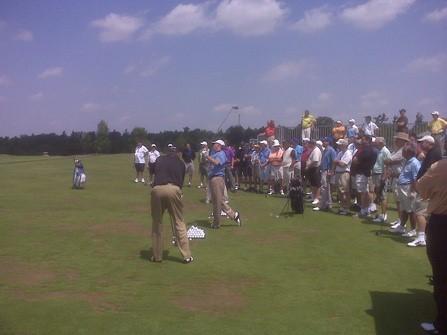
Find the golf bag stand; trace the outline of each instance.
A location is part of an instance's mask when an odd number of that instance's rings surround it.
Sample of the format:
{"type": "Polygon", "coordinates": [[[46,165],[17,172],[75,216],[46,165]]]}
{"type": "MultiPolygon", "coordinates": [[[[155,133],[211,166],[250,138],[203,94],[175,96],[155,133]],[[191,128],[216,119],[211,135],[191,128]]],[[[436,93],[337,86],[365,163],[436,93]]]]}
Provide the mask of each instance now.
{"type": "Polygon", "coordinates": [[[74,160],[74,165],[75,165],[73,173],[73,189],[81,189],[85,186],[87,179],[84,168],[82,162],[79,158],[75,157],[74,160]]]}
{"type": "Polygon", "coordinates": [[[304,205],[305,200],[304,193],[301,180],[297,177],[295,177],[291,179],[289,187],[289,198],[291,205],[292,210],[297,214],[303,214],[305,206],[304,205]]]}

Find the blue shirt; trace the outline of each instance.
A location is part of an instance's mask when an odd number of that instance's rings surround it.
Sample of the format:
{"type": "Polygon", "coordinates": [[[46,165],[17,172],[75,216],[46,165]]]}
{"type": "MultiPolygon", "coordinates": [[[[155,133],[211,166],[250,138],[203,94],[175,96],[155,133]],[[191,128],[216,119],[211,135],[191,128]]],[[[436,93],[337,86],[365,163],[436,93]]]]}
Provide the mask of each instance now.
{"type": "Polygon", "coordinates": [[[266,163],[269,159],[270,153],[271,152],[269,148],[267,148],[264,150],[261,149],[260,153],[259,151],[259,155],[260,163],[262,164],[266,163]]]}
{"type": "Polygon", "coordinates": [[[216,159],[219,163],[220,164],[216,165],[212,163],[211,162],[209,172],[208,174],[209,178],[217,176],[224,176],[225,174],[225,164],[227,161],[227,157],[225,152],[221,150],[222,151],[213,151],[210,156],[214,159],[216,159]]]}
{"type": "Polygon", "coordinates": [[[421,162],[415,157],[413,157],[408,160],[405,163],[398,177],[397,183],[400,185],[406,185],[410,184],[417,179],[417,175],[421,165],[421,162]]]}
{"type": "Polygon", "coordinates": [[[322,158],[320,166],[320,169],[324,171],[330,170],[332,164],[336,157],[336,153],[334,148],[332,146],[328,146],[323,152],[322,158]]]}
{"type": "Polygon", "coordinates": [[[303,147],[300,145],[296,145],[296,147],[294,148],[296,155],[296,159],[299,163],[301,160],[301,156],[303,151],[303,147]]]}

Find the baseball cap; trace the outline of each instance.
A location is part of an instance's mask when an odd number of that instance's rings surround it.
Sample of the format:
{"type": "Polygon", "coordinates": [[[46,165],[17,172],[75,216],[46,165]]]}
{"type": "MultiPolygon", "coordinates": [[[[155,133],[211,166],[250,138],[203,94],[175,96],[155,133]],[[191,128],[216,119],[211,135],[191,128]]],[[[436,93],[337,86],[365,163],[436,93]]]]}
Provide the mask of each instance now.
{"type": "Polygon", "coordinates": [[[268,144],[266,140],[262,140],[261,142],[260,140],[260,144],[268,145],[268,144]]]}
{"type": "Polygon", "coordinates": [[[207,145],[207,142],[205,141],[203,141],[199,144],[203,145],[207,145]]]}
{"type": "Polygon", "coordinates": [[[315,143],[320,146],[322,146],[323,145],[322,141],[319,140],[318,139],[315,143]]]}
{"type": "Polygon", "coordinates": [[[348,141],[344,139],[339,139],[336,143],[336,144],[341,145],[348,145],[348,141]]]}
{"type": "Polygon", "coordinates": [[[276,138],[273,142],[273,146],[280,146],[280,144],[278,140],[276,138]]]}
{"type": "Polygon", "coordinates": [[[355,119],[351,119],[347,122],[355,123],[355,119]]]}
{"type": "Polygon", "coordinates": [[[337,120],[336,123],[338,124],[342,124],[342,121],[341,120],[337,120]]]}
{"type": "Polygon", "coordinates": [[[211,143],[216,144],[218,144],[222,146],[225,146],[225,144],[223,140],[217,140],[211,143]]]}
{"type": "Polygon", "coordinates": [[[437,111],[435,111],[431,113],[431,115],[435,115],[439,116],[441,114],[437,111]]]}
{"type": "Polygon", "coordinates": [[[323,141],[330,142],[332,142],[332,138],[330,137],[325,137],[321,140],[323,141]]]}
{"type": "Polygon", "coordinates": [[[302,141],[304,142],[308,142],[311,140],[308,138],[303,138],[302,141]]]}
{"type": "Polygon", "coordinates": [[[151,147],[156,147],[156,144],[152,144],[151,147]]]}
{"type": "Polygon", "coordinates": [[[434,144],[435,142],[434,138],[432,136],[428,135],[424,136],[422,138],[418,139],[418,142],[426,141],[434,144]]]}
{"type": "Polygon", "coordinates": [[[169,148],[173,146],[170,142],[168,145],[169,148]]]}

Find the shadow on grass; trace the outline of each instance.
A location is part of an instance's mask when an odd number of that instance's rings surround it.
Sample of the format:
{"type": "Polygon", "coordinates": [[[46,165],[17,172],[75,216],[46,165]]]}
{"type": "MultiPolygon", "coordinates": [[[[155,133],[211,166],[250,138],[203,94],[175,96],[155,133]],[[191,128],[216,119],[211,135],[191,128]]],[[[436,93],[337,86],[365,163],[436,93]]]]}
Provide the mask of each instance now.
{"type": "MultiPolygon", "coordinates": [[[[183,262],[183,259],[179,257],[169,256],[169,251],[167,250],[166,249],[163,253],[163,261],[169,261],[181,263],[183,262]]],[[[151,260],[150,260],[153,254],[152,249],[152,248],[148,250],[141,250],[140,253],[140,258],[147,261],[151,262],[151,260]]]]}
{"type": "Polygon", "coordinates": [[[378,292],[374,291],[370,291],[372,306],[372,310],[366,310],[366,313],[374,317],[376,332],[377,335],[405,334],[422,334],[424,333],[420,327],[420,322],[431,322],[434,316],[434,305],[432,293],[430,291],[418,289],[408,289],[408,293],[378,292]]]}

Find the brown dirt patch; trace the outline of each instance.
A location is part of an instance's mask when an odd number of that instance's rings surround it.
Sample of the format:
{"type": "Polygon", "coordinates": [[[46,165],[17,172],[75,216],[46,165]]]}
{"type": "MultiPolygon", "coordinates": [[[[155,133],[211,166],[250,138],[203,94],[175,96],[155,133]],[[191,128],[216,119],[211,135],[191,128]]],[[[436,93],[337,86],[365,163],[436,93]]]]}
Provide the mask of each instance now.
{"type": "Polygon", "coordinates": [[[245,289],[253,285],[253,281],[237,281],[237,283],[224,283],[216,281],[207,283],[201,283],[200,285],[192,284],[185,285],[185,290],[183,295],[171,301],[177,307],[190,312],[202,312],[212,316],[221,317],[219,316],[235,315],[247,304],[246,299],[245,289]]]}
{"type": "Polygon", "coordinates": [[[0,282],[5,283],[14,283],[14,285],[24,286],[31,287],[38,287],[42,282],[54,280],[57,276],[57,272],[35,266],[28,265],[18,262],[16,258],[7,256],[2,256],[0,259],[0,282]]]}

